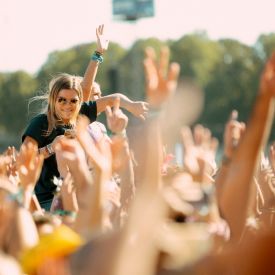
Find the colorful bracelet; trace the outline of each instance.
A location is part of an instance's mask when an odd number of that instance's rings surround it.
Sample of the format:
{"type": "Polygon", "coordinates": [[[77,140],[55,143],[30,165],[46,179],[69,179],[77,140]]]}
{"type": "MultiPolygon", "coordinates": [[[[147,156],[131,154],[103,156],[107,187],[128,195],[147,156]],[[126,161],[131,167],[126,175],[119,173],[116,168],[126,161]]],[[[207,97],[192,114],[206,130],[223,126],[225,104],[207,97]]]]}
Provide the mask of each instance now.
{"type": "Polygon", "coordinates": [[[102,63],[104,60],[103,56],[102,55],[102,54],[97,51],[95,51],[91,57],[91,59],[94,61],[98,61],[96,62],[102,63]]]}

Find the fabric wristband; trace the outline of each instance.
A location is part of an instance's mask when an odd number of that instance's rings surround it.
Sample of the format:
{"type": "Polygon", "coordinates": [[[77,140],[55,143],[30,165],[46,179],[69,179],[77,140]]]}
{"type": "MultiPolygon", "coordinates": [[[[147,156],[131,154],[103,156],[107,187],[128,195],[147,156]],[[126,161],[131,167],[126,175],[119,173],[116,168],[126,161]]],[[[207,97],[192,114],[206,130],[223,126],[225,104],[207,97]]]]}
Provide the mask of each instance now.
{"type": "Polygon", "coordinates": [[[103,55],[96,51],[92,54],[91,59],[94,61],[98,61],[96,62],[102,63],[104,60],[103,55]]]}

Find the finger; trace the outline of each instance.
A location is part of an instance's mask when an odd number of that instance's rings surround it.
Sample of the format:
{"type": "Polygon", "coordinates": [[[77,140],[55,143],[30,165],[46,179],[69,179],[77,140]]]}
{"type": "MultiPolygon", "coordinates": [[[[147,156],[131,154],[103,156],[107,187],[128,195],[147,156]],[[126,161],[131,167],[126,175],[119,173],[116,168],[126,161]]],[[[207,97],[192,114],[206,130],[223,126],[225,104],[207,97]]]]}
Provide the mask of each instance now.
{"type": "Polygon", "coordinates": [[[232,110],[232,112],[231,112],[229,120],[238,120],[238,111],[236,110],[232,110]]]}
{"type": "Polygon", "coordinates": [[[157,71],[152,61],[152,60],[148,59],[145,59],[143,63],[144,65],[145,76],[146,82],[148,88],[153,90],[157,87],[158,83],[157,71]]]}
{"type": "Polygon", "coordinates": [[[120,105],[120,98],[118,97],[116,98],[115,98],[113,106],[113,112],[114,114],[118,112],[120,105]]]}
{"type": "Polygon", "coordinates": [[[167,78],[168,81],[177,81],[178,77],[179,77],[180,69],[180,65],[178,63],[174,62],[172,64],[171,62],[168,73],[167,78]]]}
{"type": "Polygon", "coordinates": [[[100,29],[101,32],[101,36],[104,32],[104,24],[101,25],[101,31],[100,29]]]}
{"type": "Polygon", "coordinates": [[[160,77],[164,78],[166,76],[169,62],[170,53],[169,48],[165,46],[161,48],[160,57],[159,66],[159,70],[158,72],[160,77]]]}
{"type": "Polygon", "coordinates": [[[145,115],[141,115],[143,114],[139,115],[139,119],[140,117],[144,122],[146,119],[145,115]]]}
{"type": "Polygon", "coordinates": [[[98,32],[100,36],[102,33],[102,25],[99,25],[98,28],[98,32]]]}
{"type": "Polygon", "coordinates": [[[154,61],[156,60],[156,56],[155,51],[152,47],[146,47],[145,50],[145,54],[146,58],[148,58],[154,61]]]}
{"type": "Polygon", "coordinates": [[[142,104],[144,104],[144,108],[147,112],[149,109],[149,103],[145,102],[142,104]]]}
{"type": "Polygon", "coordinates": [[[219,144],[219,142],[217,138],[214,137],[211,139],[210,148],[213,152],[216,152],[218,148],[219,144]]]}
{"type": "Polygon", "coordinates": [[[192,134],[190,127],[186,126],[184,126],[183,128],[182,126],[181,132],[182,142],[185,149],[185,150],[191,146],[195,145],[194,144],[194,142],[192,134]]]}
{"type": "Polygon", "coordinates": [[[113,115],[111,107],[107,105],[105,109],[105,112],[107,119],[111,119],[113,115]]]}
{"type": "Polygon", "coordinates": [[[202,125],[198,124],[194,127],[194,141],[196,145],[201,145],[203,141],[204,127],[202,125]]]}

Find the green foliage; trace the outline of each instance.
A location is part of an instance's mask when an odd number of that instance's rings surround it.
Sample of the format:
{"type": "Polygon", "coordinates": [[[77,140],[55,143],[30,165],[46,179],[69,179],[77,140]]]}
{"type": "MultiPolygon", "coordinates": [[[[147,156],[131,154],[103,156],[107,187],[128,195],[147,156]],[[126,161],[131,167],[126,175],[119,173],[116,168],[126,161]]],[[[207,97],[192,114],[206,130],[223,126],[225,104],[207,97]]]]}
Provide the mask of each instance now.
{"type": "MultiPolygon", "coordinates": [[[[27,122],[27,102],[33,92],[37,86],[36,80],[30,75],[22,71],[18,71],[18,72],[6,74],[2,74],[0,78],[0,105],[1,103],[0,112],[0,121],[2,135],[3,134],[18,136],[20,139],[19,134],[21,133],[27,122]]],[[[19,139],[15,141],[15,142],[19,142],[19,139]]]]}
{"type": "Polygon", "coordinates": [[[119,79],[119,90],[134,100],[144,100],[145,97],[144,84],[143,61],[144,57],[144,49],[149,46],[154,48],[159,53],[161,46],[166,44],[166,43],[154,38],[149,39],[136,41],[121,61],[118,69],[119,79]]]}
{"type": "Polygon", "coordinates": [[[255,51],[251,48],[234,40],[220,40],[219,43],[221,57],[212,72],[213,76],[211,80],[205,85],[205,109],[202,115],[201,121],[209,127],[214,130],[215,134],[221,138],[223,130],[224,124],[228,118],[232,110],[235,109],[239,111],[239,118],[244,121],[246,121],[257,91],[259,74],[258,66],[259,64],[257,56],[255,56],[255,51]]]}
{"type": "Polygon", "coordinates": [[[178,62],[181,66],[181,77],[186,77],[194,79],[197,83],[203,87],[208,83],[213,76],[212,72],[221,57],[221,52],[218,43],[213,41],[209,40],[205,33],[196,33],[185,36],[171,44],[172,60],[178,62]]]}
{"type": "Polygon", "coordinates": [[[263,34],[259,36],[255,45],[255,48],[260,58],[264,61],[269,57],[270,57],[275,48],[275,33],[271,33],[269,34],[263,34]]]}
{"type": "MultiPolygon", "coordinates": [[[[171,50],[171,60],[179,63],[181,67],[180,78],[192,78],[205,91],[205,107],[199,122],[210,128],[221,140],[224,124],[233,108],[239,111],[240,119],[246,122],[251,111],[251,107],[254,102],[259,83],[260,74],[266,60],[275,48],[275,33],[264,34],[259,37],[255,45],[250,47],[235,40],[227,39],[216,41],[210,40],[204,31],[186,35],[175,41],[163,41],[153,38],[142,40],[137,40],[130,49],[126,50],[116,43],[110,43],[108,51],[104,55],[104,62],[100,65],[96,79],[101,86],[104,95],[119,91],[125,94],[134,100],[145,100],[143,62],[145,47],[152,46],[159,55],[161,46],[168,45],[171,50]]],[[[63,51],[55,51],[49,54],[48,58],[37,73],[32,76],[22,71],[6,74],[0,72],[0,131],[2,135],[16,136],[16,142],[19,142],[21,133],[33,111],[28,112],[28,99],[32,96],[46,90],[49,81],[54,74],[61,72],[65,72],[76,75],[83,75],[96,45],[94,41],[93,43],[78,45],[63,51]]]]}

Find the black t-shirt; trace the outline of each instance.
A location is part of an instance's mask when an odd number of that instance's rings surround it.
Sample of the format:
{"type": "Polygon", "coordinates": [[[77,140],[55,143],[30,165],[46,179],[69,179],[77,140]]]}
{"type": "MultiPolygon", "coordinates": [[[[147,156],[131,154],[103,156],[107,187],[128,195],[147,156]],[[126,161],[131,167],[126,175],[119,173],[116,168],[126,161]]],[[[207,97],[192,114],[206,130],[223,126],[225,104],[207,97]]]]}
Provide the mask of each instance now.
{"type": "MultiPolygon", "coordinates": [[[[44,147],[48,144],[52,143],[56,136],[63,135],[68,126],[59,126],[52,131],[51,134],[46,136],[45,133],[47,133],[48,127],[48,122],[46,114],[39,114],[31,120],[24,133],[22,137],[22,143],[27,136],[28,136],[36,140],[38,144],[38,148],[44,147]]],[[[41,202],[49,200],[53,198],[53,193],[57,187],[53,182],[54,176],[59,177],[55,155],[53,155],[44,160],[41,174],[39,179],[35,187],[35,192],[39,201],[41,202]]],[[[82,104],[81,108],[80,113],[88,117],[91,122],[95,121],[97,116],[97,107],[95,101],[90,101],[82,104]]]]}

